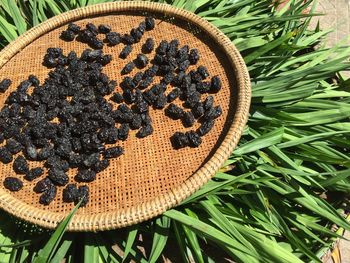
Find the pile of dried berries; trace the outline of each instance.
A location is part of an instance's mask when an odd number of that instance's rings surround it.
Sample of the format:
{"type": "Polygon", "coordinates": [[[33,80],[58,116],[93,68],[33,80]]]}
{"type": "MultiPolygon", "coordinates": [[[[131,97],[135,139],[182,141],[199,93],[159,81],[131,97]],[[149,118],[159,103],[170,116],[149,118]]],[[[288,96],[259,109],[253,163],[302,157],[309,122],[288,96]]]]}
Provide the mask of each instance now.
{"type": "MultiPolygon", "coordinates": [[[[222,113],[220,106],[214,106],[214,99],[211,94],[202,99],[205,93],[217,93],[221,88],[221,80],[217,75],[208,80],[209,72],[203,65],[194,70],[187,71],[190,66],[198,63],[200,55],[197,49],[191,49],[186,45],[179,48],[180,42],[175,39],[169,42],[164,40],[159,43],[154,58],[145,56],[155,49],[155,41],[150,37],[142,44],[142,52],[133,60],[127,63],[120,73],[126,75],[120,85],[122,93],[116,91],[117,83],[102,72],[103,67],[111,62],[112,56],[101,51],[104,45],[114,46],[123,43],[124,47],[118,57],[126,60],[133,49],[132,45],[141,41],[143,34],[155,27],[155,19],[148,17],[136,27],[132,29],[129,34],[122,35],[114,31],[107,25],[95,25],[89,22],[84,29],[73,23],[69,24],[67,29],[61,33],[61,39],[68,41],[76,40],[87,44],[93,49],[85,49],[79,57],[73,50],[65,56],[61,48],[49,48],[43,59],[43,65],[53,69],[41,85],[38,79],[32,75],[21,83],[14,92],[10,93],[0,113],[0,143],[7,142],[0,149],[0,161],[5,164],[13,162],[13,169],[17,175],[24,175],[24,180],[33,181],[45,174],[47,176],[36,183],[34,191],[41,194],[39,202],[44,205],[50,204],[55,198],[58,186],[65,186],[63,193],[63,201],[76,203],[83,199],[82,206],[86,205],[89,199],[89,189],[87,185],[78,186],[70,181],[67,173],[70,168],[78,168],[74,181],[81,183],[94,182],[98,173],[106,169],[110,163],[110,159],[117,158],[125,152],[121,146],[107,146],[127,139],[130,130],[138,130],[136,134],[137,138],[143,138],[152,134],[154,129],[149,113],[150,107],[157,109],[165,109],[165,114],[175,120],[181,120],[184,127],[192,127],[197,120],[201,124],[198,129],[183,133],[177,131],[170,139],[174,148],[197,147],[202,143],[202,137],[208,133],[214,125],[215,121],[222,113]],[[29,168],[28,161],[43,161],[44,167],[29,168]],[[132,78],[129,74],[138,69],[143,69],[149,66],[146,70],[136,72],[132,78]],[[176,106],[175,99],[183,102],[183,107],[176,106]],[[153,84],[155,76],[160,76],[160,82],[153,84]],[[104,40],[98,37],[104,34],[104,40]]],[[[11,191],[20,191],[24,183],[16,177],[7,177],[4,181],[4,186],[11,191]]],[[[4,93],[11,84],[11,80],[6,79],[0,82],[0,92],[4,93]]]]}

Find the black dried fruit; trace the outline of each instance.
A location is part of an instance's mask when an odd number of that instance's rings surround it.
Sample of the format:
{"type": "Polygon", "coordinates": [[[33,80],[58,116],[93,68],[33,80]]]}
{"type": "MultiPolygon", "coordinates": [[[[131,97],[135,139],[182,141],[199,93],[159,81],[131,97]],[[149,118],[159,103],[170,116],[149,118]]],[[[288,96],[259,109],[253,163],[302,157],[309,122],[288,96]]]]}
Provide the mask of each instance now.
{"type": "Polygon", "coordinates": [[[156,53],[160,55],[165,55],[168,48],[168,42],[166,40],[162,40],[156,50],[156,53]]]}
{"type": "Polygon", "coordinates": [[[75,204],[78,204],[81,199],[82,201],[80,205],[82,207],[86,206],[87,202],[88,204],[89,198],[89,187],[87,186],[80,186],[78,189],[78,195],[76,201],[75,199],[75,204]]]}
{"type": "Polygon", "coordinates": [[[13,165],[13,170],[18,174],[26,174],[28,172],[29,168],[28,164],[26,160],[23,156],[20,155],[14,160],[13,165]]]}
{"type": "Polygon", "coordinates": [[[65,202],[70,203],[76,201],[78,197],[78,189],[76,184],[68,184],[64,190],[63,191],[63,202],[65,202]]]}
{"type": "Polygon", "coordinates": [[[198,133],[197,133],[193,131],[189,131],[191,132],[187,132],[186,134],[188,138],[189,142],[189,146],[192,147],[199,147],[199,146],[202,142],[202,140],[198,133]]]}
{"type": "Polygon", "coordinates": [[[135,66],[134,62],[130,62],[128,63],[124,66],[124,67],[121,72],[122,75],[129,74],[135,67],[135,66]]]}
{"type": "Polygon", "coordinates": [[[12,83],[13,82],[9,79],[3,79],[0,83],[0,92],[3,93],[9,88],[12,83]]]}
{"type": "Polygon", "coordinates": [[[209,75],[207,68],[204,66],[199,66],[197,70],[197,72],[201,75],[203,79],[206,79],[209,75]]]}
{"type": "Polygon", "coordinates": [[[216,93],[220,91],[222,86],[222,83],[220,77],[216,76],[214,76],[211,80],[211,85],[210,92],[216,93]]]}
{"type": "Polygon", "coordinates": [[[197,83],[196,87],[197,91],[201,93],[202,94],[210,92],[211,86],[212,85],[208,82],[201,82],[197,83]]]}
{"type": "Polygon", "coordinates": [[[182,122],[185,128],[186,127],[192,127],[194,125],[195,121],[195,120],[194,116],[192,112],[184,112],[184,114],[182,116],[182,122]]]}
{"type": "Polygon", "coordinates": [[[28,171],[24,177],[25,179],[29,181],[33,181],[35,179],[39,177],[43,174],[44,170],[40,167],[35,167],[37,168],[33,168],[28,171]]]}
{"type": "Polygon", "coordinates": [[[124,149],[120,146],[116,146],[114,147],[108,148],[104,150],[105,151],[101,154],[103,154],[104,158],[116,158],[120,156],[124,153],[124,149]]]}
{"type": "Polygon", "coordinates": [[[186,102],[185,103],[187,107],[192,108],[200,101],[201,95],[199,92],[195,91],[193,92],[187,96],[186,102]]]}
{"type": "Polygon", "coordinates": [[[81,182],[91,182],[95,180],[96,178],[96,172],[92,170],[84,169],[80,169],[77,174],[75,178],[76,181],[81,182]]]}
{"type": "Polygon", "coordinates": [[[103,24],[102,24],[98,26],[98,29],[99,33],[104,34],[106,34],[110,32],[111,30],[110,26],[103,24]]]}
{"type": "Polygon", "coordinates": [[[118,45],[121,41],[121,37],[119,33],[113,32],[108,32],[106,35],[106,39],[105,39],[107,43],[111,46],[113,46],[118,45]]]}
{"type": "Polygon", "coordinates": [[[74,40],[76,35],[73,31],[70,30],[66,30],[62,32],[60,36],[61,39],[67,41],[72,41],[74,40]]]}
{"type": "Polygon", "coordinates": [[[119,55],[120,58],[124,59],[128,57],[128,56],[132,51],[132,46],[130,45],[126,45],[122,50],[120,54],[119,55]]]}
{"type": "Polygon", "coordinates": [[[189,60],[192,65],[197,64],[198,60],[199,62],[200,57],[198,49],[191,49],[189,55],[189,60]]]}
{"type": "Polygon", "coordinates": [[[172,102],[180,96],[181,92],[182,91],[178,88],[174,88],[167,96],[167,100],[169,104],[170,103],[172,102]]]}
{"type": "Polygon", "coordinates": [[[0,147],[0,161],[5,164],[7,164],[11,162],[13,158],[12,159],[12,154],[4,147],[0,147]]]}
{"type": "Polygon", "coordinates": [[[132,122],[130,123],[130,127],[133,131],[134,130],[141,128],[142,124],[142,120],[140,115],[138,114],[134,114],[134,116],[132,122]]]}
{"type": "Polygon", "coordinates": [[[215,120],[209,120],[204,122],[203,122],[199,128],[197,129],[197,133],[201,136],[203,136],[209,133],[213,127],[215,122],[215,120]]]}
{"type": "Polygon", "coordinates": [[[203,116],[203,119],[206,120],[212,120],[217,118],[221,116],[222,114],[222,110],[220,106],[216,106],[216,107],[211,108],[207,110],[203,116]]]}
{"type": "Polygon", "coordinates": [[[69,23],[68,27],[68,31],[69,30],[75,33],[76,34],[78,34],[81,28],[79,28],[81,27],[73,23],[69,23]]]}
{"type": "Polygon", "coordinates": [[[46,191],[52,187],[54,186],[51,180],[47,177],[43,179],[37,182],[37,183],[33,190],[37,193],[41,193],[46,191]]]}
{"type": "Polygon", "coordinates": [[[136,62],[138,67],[143,68],[148,64],[149,60],[146,55],[142,54],[138,54],[137,57],[136,62]]]}
{"type": "Polygon", "coordinates": [[[151,53],[153,51],[155,44],[154,40],[152,38],[148,38],[143,45],[142,48],[143,53],[151,53]]]}
{"type": "Polygon", "coordinates": [[[157,74],[159,70],[159,66],[155,65],[152,65],[151,67],[144,72],[144,78],[151,77],[157,76],[155,75],[157,74]]]}
{"type": "Polygon", "coordinates": [[[109,166],[110,162],[108,159],[101,159],[103,160],[99,160],[92,168],[96,173],[98,173],[104,170],[109,166]]]}
{"type": "Polygon", "coordinates": [[[157,97],[157,98],[153,104],[154,108],[159,109],[163,109],[165,106],[167,102],[167,97],[162,93],[161,95],[160,93],[157,97]]]}
{"type": "Polygon", "coordinates": [[[176,132],[171,138],[171,141],[174,148],[177,149],[183,148],[188,146],[189,144],[189,140],[186,134],[180,132],[176,132]]]}
{"type": "Polygon", "coordinates": [[[19,179],[14,177],[7,177],[6,179],[5,177],[4,184],[3,182],[5,188],[11,191],[17,191],[21,190],[23,186],[23,182],[19,179]]]}
{"type": "Polygon", "coordinates": [[[133,37],[133,36],[128,34],[124,34],[121,39],[123,43],[127,45],[131,45],[135,43],[136,43],[136,41],[133,37]]]}
{"type": "Polygon", "coordinates": [[[5,146],[7,149],[11,154],[15,154],[19,152],[24,148],[21,143],[20,143],[16,140],[12,138],[8,139],[5,146]]]}
{"type": "Polygon", "coordinates": [[[69,180],[68,176],[65,174],[64,170],[54,166],[55,167],[50,168],[48,173],[48,177],[51,179],[53,183],[59,185],[59,186],[63,186],[67,184],[69,180]]]}
{"type": "Polygon", "coordinates": [[[191,108],[193,114],[196,119],[200,118],[205,112],[205,110],[203,106],[203,103],[199,102],[193,107],[192,106],[192,110],[191,108]]]}
{"type": "Polygon", "coordinates": [[[186,71],[190,65],[190,61],[188,60],[184,60],[186,61],[181,62],[178,67],[179,70],[182,71],[186,71]]]}
{"type": "Polygon", "coordinates": [[[39,199],[39,203],[44,205],[48,205],[55,199],[57,191],[57,189],[55,185],[53,185],[48,189],[41,195],[39,199]]]}
{"type": "Polygon", "coordinates": [[[211,95],[209,95],[205,100],[203,103],[203,106],[205,110],[208,110],[213,107],[214,103],[214,97],[211,95]]]}
{"type": "Polygon", "coordinates": [[[123,102],[123,96],[119,93],[117,92],[113,94],[110,99],[116,103],[118,103],[118,104],[123,102]]]}
{"type": "Polygon", "coordinates": [[[141,138],[142,138],[146,137],[152,134],[153,133],[153,129],[152,125],[148,124],[148,125],[141,127],[139,131],[136,133],[136,137],[141,138]]]}
{"type": "Polygon", "coordinates": [[[89,155],[83,160],[83,164],[87,167],[91,167],[96,164],[99,160],[99,153],[93,153],[89,155]]]}
{"type": "Polygon", "coordinates": [[[155,25],[155,21],[154,18],[150,17],[146,17],[145,22],[146,26],[146,30],[149,30],[147,31],[154,29],[155,25]]]}
{"type": "Polygon", "coordinates": [[[148,87],[153,81],[153,77],[149,76],[148,76],[140,82],[138,86],[139,89],[144,89],[148,87]]]}
{"type": "Polygon", "coordinates": [[[169,117],[175,120],[182,118],[183,114],[184,114],[184,110],[181,108],[172,103],[165,109],[165,114],[169,117]]]}

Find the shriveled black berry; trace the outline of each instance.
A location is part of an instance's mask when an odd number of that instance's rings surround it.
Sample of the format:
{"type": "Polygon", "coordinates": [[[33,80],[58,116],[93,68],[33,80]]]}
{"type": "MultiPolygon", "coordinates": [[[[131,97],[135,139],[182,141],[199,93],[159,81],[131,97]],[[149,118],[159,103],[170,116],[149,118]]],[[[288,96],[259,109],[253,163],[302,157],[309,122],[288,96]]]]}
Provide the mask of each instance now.
{"type": "Polygon", "coordinates": [[[76,34],[78,34],[81,28],[79,28],[81,27],[73,23],[69,23],[68,27],[68,31],[69,30],[75,33],[76,34]]]}
{"type": "Polygon", "coordinates": [[[121,41],[121,37],[119,33],[113,32],[109,32],[106,34],[106,38],[105,40],[110,46],[114,46],[119,44],[121,41]]]}
{"type": "Polygon", "coordinates": [[[207,110],[203,116],[203,119],[206,120],[212,120],[217,118],[221,116],[222,114],[222,110],[220,106],[217,106],[213,107],[207,110]]]}
{"type": "Polygon", "coordinates": [[[158,109],[162,109],[166,106],[167,102],[167,97],[163,94],[161,94],[157,96],[157,98],[153,104],[154,108],[158,109]]]}
{"type": "Polygon", "coordinates": [[[108,64],[112,61],[112,55],[109,54],[101,56],[96,59],[96,62],[100,63],[103,67],[104,66],[108,64]]]}
{"type": "Polygon", "coordinates": [[[41,176],[42,175],[44,171],[41,167],[36,167],[38,168],[33,168],[28,171],[24,177],[24,179],[29,180],[27,181],[32,181],[37,178],[41,176]]]}
{"type": "Polygon", "coordinates": [[[200,118],[205,112],[205,110],[203,106],[203,103],[201,102],[199,102],[195,104],[193,108],[192,106],[192,110],[191,108],[193,114],[196,119],[200,118]]]}
{"type": "Polygon", "coordinates": [[[156,53],[160,55],[165,55],[168,48],[168,42],[166,40],[162,40],[156,50],[156,53]]]}
{"type": "Polygon", "coordinates": [[[4,147],[0,147],[0,161],[5,164],[7,164],[11,162],[13,158],[12,159],[12,154],[4,147]]]}
{"type": "Polygon", "coordinates": [[[67,41],[72,41],[74,40],[76,35],[73,31],[70,30],[66,30],[62,32],[60,36],[61,39],[67,41]]]}
{"type": "Polygon", "coordinates": [[[0,92],[3,93],[9,88],[12,83],[13,82],[9,79],[3,79],[0,83],[0,92]]]}
{"type": "Polygon", "coordinates": [[[48,173],[48,177],[52,180],[53,183],[59,185],[59,186],[63,186],[67,184],[69,180],[68,176],[67,176],[63,170],[59,168],[54,166],[55,167],[50,168],[48,173]]]}
{"type": "Polygon", "coordinates": [[[182,122],[185,127],[192,127],[194,125],[195,121],[195,120],[194,116],[192,112],[184,112],[184,114],[182,116],[182,122]]]}
{"type": "Polygon", "coordinates": [[[93,33],[95,35],[99,34],[98,33],[98,28],[92,23],[87,23],[86,25],[86,29],[93,33]]]}
{"type": "Polygon", "coordinates": [[[143,45],[142,48],[143,53],[151,53],[153,51],[155,44],[154,40],[152,38],[148,38],[143,45]]]}
{"type": "Polygon", "coordinates": [[[136,62],[138,67],[143,68],[148,64],[149,60],[146,55],[142,54],[138,54],[137,57],[136,62]]]}
{"type": "Polygon", "coordinates": [[[174,148],[177,149],[183,148],[188,146],[189,144],[189,140],[187,135],[183,133],[179,132],[176,132],[171,138],[171,142],[174,148]]]}
{"type": "Polygon", "coordinates": [[[140,82],[138,86],[139,89],[144,89],[148,87],[148,86],[152,84],[153,80],[153,77],[149,76],[148,76],[140,82]]]}
{"type": "Polygon", "coordinates": [[[98,26],[98,29],[99,33],[104,34],[106,34],[110,32],[111,30],[110,26],[103,24],[102,24],[98,26]]]}
{"type": "Polygon", "coordinates": [[[75,178],[76,181],[81,182],[91,182],[95,180],[96,178],[96,172],[92,170],[84,169],[80,169],[77,174],[75,178]]]}
{"type": "Polygon", "coordinates": [[[175,120],[182,118],[182,117],[184,114],[184,110],[181,108],[172,103],[165,109],[165,114],[169,117],[175,120]]]}
{"type": "Polygon", "coordinates": [[[201,82],[197,83],[196,87],[197,91],[201,93],[202,94],[210,92],[211,86],[212,85],[208,82],[201,82]]]}
{"type": "Polygon", "coordinates": [[[214,97],[211,95],[209,95],[205,100],[203,103],[203,106],[205,110],[208,110],[213,107],[214,103],[214,97]]]}
{"type": "Polygon", "coordinates": [[[134,117],[131,123],[130,122],[130,127],[132,130],[136,130],[141,128],[142,124],[142,122],[141,115],[137,114],[134,114],[134,117]]]}
{"type": "Polygon", "coordinates": [[[141,38],[142,38],[143,34],[144,31],[143,31],[138,28],[133,28],[130,32],[131,37],[134,39],[134,43],[136,43],[140,42],[141,38]]]}
{"type": "Polygon", "coordinates": [[[180,96],[181,92],[182,91],[178,88],[174,88],[167,96],[167,100],[169,104],[170,103],[172,102],[180,96]]]}
{"type": "Polygon", "coordinates": [[[48,189],[41,195],[39,199],[39,203],[44,205],[48,205],[55,199],[57,191],[57,189],[55,185],[53,185],[48,189]]]}
{"type": "Polygon", "coordinates": [[[124,34],[121,38],[122,42],[127,45],[131,45],[135,43],[136,43],[136,41],[132,35],[128,34],[124,34]]]}
{"type": "Polygon", "coordinates": [[[142,72],[137,72],[133,78],[133,80],[132,80],[135,86],[137,86],[143,78],[144,73],[142,72]]]}
{"type": "Polygon", "coordinates": [[[130,62],[128,63],[124,66],[124,67],[121,72],[122,75],[129,74],[135,67],[135,66],[134,62],[130,62]]]}
{"type": "Polygon", "coordinates": [[[189,146],[195,148],[195,147],[199,147],[199,146],[202,142],[202,140],[200,136],[195,132],[193,131],[189,131],[191,132],[186,132],[186,134],[188,138],[189,142],[189,146]]]}
{"type": "Polygon", "coordinates": [[[76,184],[68,184],[64,190],[63,191],[63,202],[70,203],[75,201],[78,197],[78,189],[76,184]]]}
{"type": "Polygon", "coordinates": [[[105,151],[101,154],[103,154],[104,158],[116,158],[120,156],[124,153],[124,149],[120,146],[116,146],[114,147],[108,148],[104,150],[105,151]]]}
{"type": "Polygon", "coordinates": [[[23,148],[22,144],[20,143],[16,140],[12,138],[8,139],[5,146],[7,149],[11,154],[15,154],[21,151],[23,148]]]}
{"type": "Polygon", "coordinates": [[[101,159],[103,160],[99,160],[92,168],[96,173],[98,173],[104,170],[109,166],[110,162],[108,159],[101,159]]]}
{"type": "Polygon", "coordinates": [[[102,49],[104,45],[103,42],[104,41],[102,41],[95,37],[96,38],[91,38],[89,42],[88,42],[91,47],[95,49],[102,49]]]}
{"type": "Polygon", "coordinates": [[[200,57],[198,49],[191,49],[189,55],[189,60],[192,65],[197,64],[198,60],[199,62],[200,57]]]}
{"type": "Polygon", "coordinates": [[[153,129],[152,125],[148,124],[148,125],[141,127],[139,131],[136,134],[137,137],[139,138],[143,138],[148,136],[152,134],[153,133],[153,129]]]}
{"type": "Polygon", "coordinates": [[[123,96],[119,93],[117,92],[113,94],[110,99],[116,103],[122,103],[123,101],[123,96]]]}
{"type": "Polygon", "coordinates": [[[186,61],[181,62],[178,67],[179,70],[182,71],[186,71],[190,65],[190,61],[188,60],[184,60],[186,61]]]}
{"type": "Polygon", "coordinates": [[[215,123],[215,120],[209,120],[204,122],[203,122],[199,128],[197,129],[197,133],[201,136],[203,136],[209,133],[213,127],[215,123]]]}
{"type": "Polygon", "coordinates": [[[210,92],[216,93],[220,91],[222,87],[222,83],[220,77],[218,76],[214,76],[211,80],[211,85],[210,92]]]}
{"type": "Polygon", "coordinates": [[[197,72],[201,75],[203,79],[206,79],[209,75],[207,68],[204,66],[199,66],[197,70],[197,72]]]}
{"type": "Polygon", "coordinates": [[[89,155],[83,160],[83,164],[87,167],[91,167],[99,161],[99,153],[93,153],[89,155]]]}
{"type": "Polygon", "coordinates": [[[34,188],[33,187],[34,192],[38,193],[42,193],[46,191],[52,187],[54,186],[51,180],[47,177],[43,179],[39,181],[38,181],[34,188]]]}
{"type": "Polygon", "coordinates": [[[155,65],[152,65],[151,67],[144,72],[144,78],[151,77],[157,76],[155,75],[157,74],[159,70],[159,66],[155,65]]]}
{"type": "Polygon", "coordinates": [[[135,105],[135,110],[139,113],[143,113],[148,111],[148,105],[146,101],[144,100],[142,100],[138,102],[135,105]]]}
{"type": "Polygon", "coordinates": [[[196,91],[192,93],[187,96],[187,99],[185,103],[187,107],[192,108],[200,101],[201,95],[199,92],[196,91]]]}
{"type": "Polygon", "coordinates": [[[18,191],[22,189],[23,187],[23,183],[20,179],[13,177],[7,177],[6,179],[5,177],[4,184],[3,182],[5,188],[11,191],[18,191]]]}
{"type": "Polygon", "coordinates": [[[128,56],[132,51],[132,46],[130,45],[126,45],[122,50],[120,54],[119,55],[120,58],[124,59],[128,57],[128,56]]]}
{"type": "Polygon", "coordinates": [[[28,172],[29,168],[28,164],[26,160],[23,156],[20,155],[14,160],[13,165],[13,170],[18,174],[26,174],[28,172]]]}
{"type": "Polygon", "coordinates": [[[155,21],[154,18],[150,17],[146,17],[145,21],[146,25],[146,30],[149,30],[147,31],[154,29],[155,25],[155,21]]]}
{"type": "Polygon", "coordinates": [[[175,74],[172,72],[167,73],[165,76],[164,76],[162,81],[166,84],[170,84],[174,79],[175,78],[175,74]]]}
{"type": "Polygon", "coordinates": [[[80,186],[78,189],[78,195],[76,201],[75,199],[75,204],[78,204],[80,200],[83,200],[80,205],[81,207],[85,207],[89,201],[89,187],[87,186],[80,186]]]}

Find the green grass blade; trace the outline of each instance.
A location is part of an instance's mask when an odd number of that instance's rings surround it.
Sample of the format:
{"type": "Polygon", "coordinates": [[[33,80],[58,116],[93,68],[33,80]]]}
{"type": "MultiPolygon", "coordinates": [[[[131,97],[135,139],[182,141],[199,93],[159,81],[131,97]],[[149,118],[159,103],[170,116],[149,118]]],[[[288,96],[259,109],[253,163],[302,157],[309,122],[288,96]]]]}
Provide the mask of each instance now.
{"type": "Polygon", "coordinates": [[[163,217],[156,219],[155,226],[155,231],[152,244],[152,248],[150,253],[149,260],[150,263],[156,263],[161,254],[166,244],[168,238],[171,221],[168,217],[163,217]]]}

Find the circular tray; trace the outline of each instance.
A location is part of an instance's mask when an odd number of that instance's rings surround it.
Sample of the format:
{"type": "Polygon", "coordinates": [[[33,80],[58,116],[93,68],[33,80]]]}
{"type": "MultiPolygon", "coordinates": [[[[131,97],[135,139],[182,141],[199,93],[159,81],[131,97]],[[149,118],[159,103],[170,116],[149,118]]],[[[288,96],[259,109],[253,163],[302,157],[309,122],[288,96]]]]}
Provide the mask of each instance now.
{"type": "MultiPolygon", "coordinates": [[[[241,55],[226,36],[211,24],[192,13],[163,4],[144,2],[126,2],[122,1],[91,6],[71,11],[55,17],[28,31],[4,49],[0,54],[0,78],[10,77],[14,82],[7,92],[0,96],[0,106],[4,104],[4,100],[17,85],[31,74],[35,74],[42,82],[50,71],[42,65],[42,59],[48,47],[61,47],[66,54],[73,49],[79,54],[88,46],[77,41],[65,42],[59,39],[60,32],[72,21],[82,26],[89,22],[96,24],[109,24],[116,32],[127,33],[141,22],[147,14],[156,18],[156,26],[154,30],[146,32],[141,42],[135,45],[133,51],[126,61],[117,59],[123,44],[113,47],[104,47],[104,52],[113,55],[114,59],[104,70],[110,77],[120,83],[122,79],[119,73],[122,67],[140,52],[142,43],[149,37],[153,37],[157,45],[162,40],[178,39],[180,44],[199,49],[201,56],[199,63],[207,67],[211,76],[219,75],[223,83],[223,89],[214,96],[216,104],[220,104],[224,112],[216,122],[212,131],[204,137],[203,142],[198,148],[189,148],[174,150],[170,142],[171,135],[177,131],[186,131],[180,121],[174,121],[165,116],[162,110],[150,110],[155,130],[152,135],[143,139],[137,139],[133,131],[126,141],[118,144],[124,146],[125,154],[121,157],[112,161],[110,167],[98,175],[96,180],[90,184],[90,200],[87,206],[79,209],[68,227],[68,231],[98,231],[122,227],[150,219],[175,206],[206,183],[222,165],[232,152],[239,140],[248,116],[251,95],[249,75],[241,55]]],[[[11,164],[5,165],[0,164],[0,207],[19,218],[44,227],[53,228],[70,212],[74,205],[62,202],[62,187],[59,187],[56,199],[48,206],[41,206],[38,201],[39,196],[32,190],[38,179],[32,182],[25,181],[22,191],[12,193],[3,188],[2,182],[6,176],[14,174],[11,164]]],[[[70,171],[69,176],[72,183],[76,171],[70,171]]],[[[39,165],[31,162],[30,167],[39,165]]]]}

